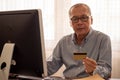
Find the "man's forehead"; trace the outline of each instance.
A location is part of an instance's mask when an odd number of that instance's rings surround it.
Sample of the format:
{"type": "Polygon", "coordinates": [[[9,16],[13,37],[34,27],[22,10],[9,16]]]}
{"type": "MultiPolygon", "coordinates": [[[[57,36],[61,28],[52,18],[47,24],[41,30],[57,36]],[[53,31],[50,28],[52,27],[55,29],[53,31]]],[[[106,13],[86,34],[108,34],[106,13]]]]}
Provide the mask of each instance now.
{"type": "Polygon", "coordinates": [[[74,16],[78,16],[89,15],[89,11],[87,9],[83,8],[74,8],[71,12],[71,17],[74,16]]]}
{"type": "Polygon", "coordinates": [[[89,12],[87,7],[85,6],[79,6],[77,7],[73,7],[71,10],[71,12],[89,12]]]}

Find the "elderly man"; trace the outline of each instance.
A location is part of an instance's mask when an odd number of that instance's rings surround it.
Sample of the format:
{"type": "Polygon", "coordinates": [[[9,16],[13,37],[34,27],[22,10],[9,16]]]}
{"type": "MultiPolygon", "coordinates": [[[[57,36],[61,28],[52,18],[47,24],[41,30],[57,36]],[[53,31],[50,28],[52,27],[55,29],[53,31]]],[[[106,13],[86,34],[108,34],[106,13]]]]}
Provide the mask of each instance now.
{"type": "Polygon", "coordinates": [[[111,73],[111,68],[112,70],[111,63],[111,44],[110,37],[107,35],[99,31],[94,30],[91,26],[92,22],[93,24],[93,19],[91,15],[91,11],[89,7],[85,4],[81,3],[79,3],[72,6],[69,11],[70,23],[70,24],[74,31],[75,32],[69,35],[64,36],[58,43],[55,48],[53,52],[53,55],[52,60],[47,62],[48,66],[48,74],[50,75],[54,73],[64,64],[66,68],[63,73],[66,78],[81,78],[86,77],[90,75],[98,74],[102,77],[104,78],[108,78],[111,73]],[[87,53],[86,58],[82,59],[82,60],[78,58],[77,60],[74,56],[78,56],[78,57],[83,53],[87,53]],[[77,53],[77,55],[74,54],[77,53]]]}

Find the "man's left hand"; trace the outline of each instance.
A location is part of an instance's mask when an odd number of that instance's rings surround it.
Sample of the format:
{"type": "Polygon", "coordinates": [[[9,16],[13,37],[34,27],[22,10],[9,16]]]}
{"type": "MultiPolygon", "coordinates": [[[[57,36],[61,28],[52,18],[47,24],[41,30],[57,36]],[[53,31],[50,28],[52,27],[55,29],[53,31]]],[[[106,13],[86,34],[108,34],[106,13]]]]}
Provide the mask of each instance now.
{"type": "Polygon", "coordinates": [[[87,58],[83,59],[83,63],[85,66],[85,71],[90,74],[93,73],[93,72],[96,68],[97,64],[96,61],[90,58],[86,57],[87,58]]]}

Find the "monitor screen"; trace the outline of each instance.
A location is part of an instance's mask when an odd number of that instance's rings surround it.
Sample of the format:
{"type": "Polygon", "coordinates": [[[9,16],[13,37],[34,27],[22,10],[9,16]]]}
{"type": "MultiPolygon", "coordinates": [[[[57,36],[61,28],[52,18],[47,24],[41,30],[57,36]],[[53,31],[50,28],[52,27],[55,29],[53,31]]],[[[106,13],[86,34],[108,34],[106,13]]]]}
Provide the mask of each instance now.
{"type": "Polygon", "coordinates": [[[14,52],[13,51],[12,61],[16,62],[15,63],[14,65],[11,65],[10,69],[10,73],[14,74],[27,76],[42,77],[42,75],[47,75],[46,68],[47,68],[46,65],[44,43],[43,31],[42,18],[41,10],[34,9],[32,10],[26,10],[8,11],[0,12],[0,54],[1,54],[4,44],[8,42],[13,43],[15,43],[14,52]]]}

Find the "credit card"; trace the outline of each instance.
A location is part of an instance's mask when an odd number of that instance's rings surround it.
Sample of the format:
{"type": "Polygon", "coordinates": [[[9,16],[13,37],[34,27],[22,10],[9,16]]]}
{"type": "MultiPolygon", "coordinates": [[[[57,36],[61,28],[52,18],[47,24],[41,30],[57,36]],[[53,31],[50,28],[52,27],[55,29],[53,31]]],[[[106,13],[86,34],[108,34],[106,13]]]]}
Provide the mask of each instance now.
{"type": "Polygon", "coordinates": [[[74,53],[73,55],[73,59],[76,60],[81,60],[85,58],[86,58],[87,53],[74,53]]]}

